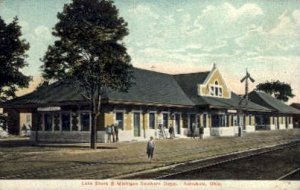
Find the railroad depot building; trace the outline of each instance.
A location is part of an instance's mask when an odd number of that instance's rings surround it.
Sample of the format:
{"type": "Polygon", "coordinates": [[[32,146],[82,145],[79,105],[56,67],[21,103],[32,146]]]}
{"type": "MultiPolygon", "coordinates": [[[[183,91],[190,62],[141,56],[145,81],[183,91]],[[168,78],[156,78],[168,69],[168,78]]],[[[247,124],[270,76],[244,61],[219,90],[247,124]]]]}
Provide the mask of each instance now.
{"type": "Polygon", "coordinates": [[[249,98],[251,101],[263,106],[272,110],[271,116],[270,114],[258,114],[255,119],[257,128],[262,128],[266,127],[266,128],[271,130],[280,129],[290,129],[294,128],[294,119],[300,116],[299,112],[300,110],[298,110],[293,107],[289,106],[267,94],[263,92],[253,91],[249,94],[249,98]]]}
{"type": "MultiPolygon", "coordinates": [[[[296,128],[300,128],[300,115],[295,114],[293,118],[293,127],[296,128]]],[[[290,106],[298,110],[299,112],[300,110],[300,103],[292,103],[290,106]]]]}
{"type": "MultiPolygon", "coordinates": [[[[252,132],[256,130],[257,125],[269,125],[268,129],[277,129],[271,125],[277,122],[285,122],[288,128],[293,128],[292,121],[293,114],[300,114],[292,108],[287,112],[277,109],[277,107],[269,106],[255,98],[251,101],[245,102],[228,88],[218,69],[214,66],[211,71],[194,73],[173,75],[135,68],[134,71],[135,83],[126,93],[109,90],[102,104],[102,112],[97,125],[97,142],[106,142],[106,127],[117,122],[119,127],[119,141],[148,139],[151,135],[159,139],[161,132],[158,128],[159,123],[166,129],[171,123],[174,127],[176,137],[186,137],[190,135],[191,126],[197,126],[194,134],[198,134],[199,126],[204,127],[204,137],[215,136],[237,136],[239,123],[244,132],[252,132]]],[[[9,101],[3,105],[9,117],[8,121],[9,131],[18,134],[20,130],[20,113],[31,113],[32,118],[32,130],[31,137],[34,141],[36,134],[39,141],[74,142],[90,142],[91,114],[89,110],[89,104],[81,95],[80,89],[76,87],[69,81],[58,81],[47,87],[9,101]]],[[[273,98],[269,96],[267,102],[271,101],[280,104],[273,98]]],[[[279,129],[284,129],[281,124],[279,129]]]]}

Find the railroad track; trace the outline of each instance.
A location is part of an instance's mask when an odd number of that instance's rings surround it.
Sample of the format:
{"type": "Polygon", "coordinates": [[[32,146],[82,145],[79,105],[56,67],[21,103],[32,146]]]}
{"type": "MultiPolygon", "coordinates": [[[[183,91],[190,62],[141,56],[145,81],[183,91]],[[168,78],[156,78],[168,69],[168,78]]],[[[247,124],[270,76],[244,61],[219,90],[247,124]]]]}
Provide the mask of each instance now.
{"type": "Polygon", "coordinates": [[[300,171],[300,168],[297,168],[284,175],[278,178],[277,180],[284,180],[293,175],[300,171]]]}
{"type": "Polygon", "coordinates": [[[187,163],[176,164],[167,168],[160,170],[145,172],[139,172],[135,174],[123,175],[115,178],[128,179],[173,179],[174,177],[182,175],[201,170],[236,161],[238,160],[252,157],[268,153],[281,150],[285,148],[296,146],[300,144],[299,139],[294,141],[280,144],[279,145],[266,147],[250,150],[234,153],[230,153],[226,155],[222,156],[210,157],[210,158],[193,161],[185,162],[187,163]]]}
{"type": "MultiPolygon", "coordinates": [[[[176,172],[172,171],[171,173],[162,175],[154,178],[155,179],[171,179],[175,177],[175,176],[184,175],[184,174],[197,171],[212,167],[218,166],[219,165],[224,164],[243,159],[252,157],[277,151],[287,148],[296,146],[300,144],[299,140],[295,142],[289,143],[283,145],[275,146],[277,147],[263,148],[258,151],[250,152],[240,155],[242,156],[237,156],[231,155],[233,156],[228,156],[228,158],[221,157],[220,159],[224,159],[223,160],[212,163],[205,164],[198,167],[194,167],[190,169],[185,170],[176,172]]],[[[300,170],[299,168],[283,176],[278,179],[279,180],[283,179],[299,171],[300,170]]]]}
{"type": "MultiPolygon", "coordinates": [[[[98,167],[104,164],[113,164],[117,163],[121,164],[128,161],[132,159],[133,158],[129,158],[125,159],[122,157],[118,158],[116,158],[112,161],[109,157],[107,160],[103,160],[98,162],[74,162],[65,166],[46,168],[42,168],[37,171],[18,171],[4,176],[0,176],[0,179],[21,179],[28,178],[26,179],[41,178],[40,176],[52,174],[57,174],[53,176],[59,176],[59,174],[66,176],[74,176],[74,172],[75,170],[77,174],[75,178],[86,177],[86,175],[102,172],[106,173],[105,172],[105,168],[104,170],[98,167]],[[77,171],[82,171],[82,173],[81,174],[77,171]]],[[[142,154],[140,154],[136,156],[135,155],[134,159],[144,159],[146,155],[142,154]]],[[[239,147],[244,147],[247,142],[246,140],[246,142],[239,144],[238,148],[239,147]]],[[[188,152],[192,152],[195,151],[195,148],[191,148],[188,152]]],[[[262,141],[261,139],[259,140],[263,143],[267,143],[270,141],[262,141]]],[[[175,151],[175,155],[180,153],[175,151]]],[[[209,150],[203,150],[204,152],[207,151],[211,151],[209,150]]],[[[299,142],[299,139],[295,140],[299,142]]],[[[162,155],[165,152],[161,152],[162,155]]],[[[227,148],[225,147],[220,147],[223,148],[227,148]]],[[[107,176],[110,177],[114,177],[112,176],[107,176]]],[[[183,170],[181,173],[184,172],[183,170]]],[[[164,176],[167,177],[167,175],[164,176]]],[[[193,162],[188,162],[191,163],[193,162]]],[[[210,166],[205,166],[208,167],[210,166]]],[[[159,179],[161,178],[156,178],[159,179]]]]}

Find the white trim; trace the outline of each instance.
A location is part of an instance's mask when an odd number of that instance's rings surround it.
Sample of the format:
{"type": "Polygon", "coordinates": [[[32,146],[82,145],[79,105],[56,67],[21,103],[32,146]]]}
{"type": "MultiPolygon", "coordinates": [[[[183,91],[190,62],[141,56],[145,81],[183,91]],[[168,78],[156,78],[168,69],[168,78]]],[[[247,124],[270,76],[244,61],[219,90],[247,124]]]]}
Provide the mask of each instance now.
{"type": "Polygon", "coordinates": [[[181,135],[183,130],[182,127],[182,112],[173,112],[174,116],[174,119],[172,120],[173,122],[174,131],[175,135],[181,135]],[[180,133],[178,133],[177,128],[176,124],[175,126],[176,122],[176,115],[179,115],[179,127],[180,133]]]}
{"type": "Polygon", "coordinates": [[[202,84],[205,85],[207,85],[209,81],[214,74],[218,69],[217,68],[213,68],[210,72],[208,76],[207,76],[205,80],[202,84]]]}

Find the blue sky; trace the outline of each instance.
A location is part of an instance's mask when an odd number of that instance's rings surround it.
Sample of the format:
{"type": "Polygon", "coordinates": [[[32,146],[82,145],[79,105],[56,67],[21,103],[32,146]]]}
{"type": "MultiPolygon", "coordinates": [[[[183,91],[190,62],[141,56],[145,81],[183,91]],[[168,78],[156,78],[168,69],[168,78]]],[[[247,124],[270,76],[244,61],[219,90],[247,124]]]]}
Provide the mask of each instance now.
{"type": "MultiPolygon", "coordinates": [[[[300,83],[297,77],[300,70],[300,0],[278,1],[280,0],[238,1],[168,0],[114,0],[121,14],[128,23],[130,35],[125,38],[125,43],[132,58],[132,64],[138,67],[171,73],[193,72],[211,69],[213,62],[217,65],[231,89],[239,93],[243,92],[243,85],[239,83],[239,79],[243,77],[246,67],[256,80],[256,83],[251,85],[252,89],[257,83],[269,80],[280,80],[291,84],[297,96],[292,101],[300,102],[300,83]]],[[[51,35],[51,30],[57,21],[56,14],[62,10],[64,4],[71,0],[1,0],[0,5],[0,15],[6,22],[10,22],[14,16],[18,15],[24,38],[31,44],[28,61],[30,67],[23,69],[25,73],[38,77],[41,73],[39,67],[42,63],[38,60],[43,57],[48,45],[52,43],[54,39],[51,35]]]]}

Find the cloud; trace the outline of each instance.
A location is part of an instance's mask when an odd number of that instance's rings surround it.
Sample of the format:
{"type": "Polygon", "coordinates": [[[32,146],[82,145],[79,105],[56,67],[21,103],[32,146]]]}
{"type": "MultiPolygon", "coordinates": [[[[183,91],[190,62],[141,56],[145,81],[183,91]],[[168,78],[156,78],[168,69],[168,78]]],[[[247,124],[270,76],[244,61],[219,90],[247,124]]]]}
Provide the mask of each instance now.
{"type": "Polygon", "coordinates": [[[152,17],[156,19],[160,18],[159,17],[159,14],[158,14],[153,11],[152,10],[151,8],[145,5],[140,4],[136,6],[128,11],[129,13],[133,13],[134,14],[139,16],[137,17],[141,17],[142,14],[144,16],[142,17],[147,16],[152,17]]]}
{"type": "Polygon", "coordinates": [[[254,51],[258,53],[261,53],[269,55],[294,55],[298,53],[300,49],[299,41],[300,39],[299,29],[300,31],[300,25],[293,17],[298,14],[297,10],[292,12],[292,14],[286,10],[281,14],[278,17],[275,21],[275,25],[271,28],[267,29],[262,26],[258,26],[254,25],[250,27],[248,31],[247,31],[241,36],[236,38],[235,41],[238,46],[245,49],[243,51],[254,51]]]}
{"type": "Polygon", "coordinates": [[[252,3],[247,3],[242,6],[243,7],[237,8],[236,8],[232,5],[228,3],[224,3],[222,7],[225,11],[227,14],[229,19],[233,22],[237,21],[239,18],[244,17],[254,17],[260,15],[264,14],[263,13],[262,9],[257,5],[252,3]]]}
{"type": "Polygon", "coordinates": [[[29,28],[29,23],[28,22],[23,20],[19,20],[19,25],[21,26],[22,30],[28,30],[29,28]]]}
{"type": "Polygon", "coordinates": [[[292,14],[293,16],[294,21],[298,24],[300,25],[300,10],[294,10],[292,14]]]}
{"type": "Polygon", "coordinates": [[[36,37],[41,38],[47,39],[51,38],[51,33],[48,27],[47,27],[43,25],[39,25],[41,26],[37,26],[34,30],[34,33],[36,37]]]}

